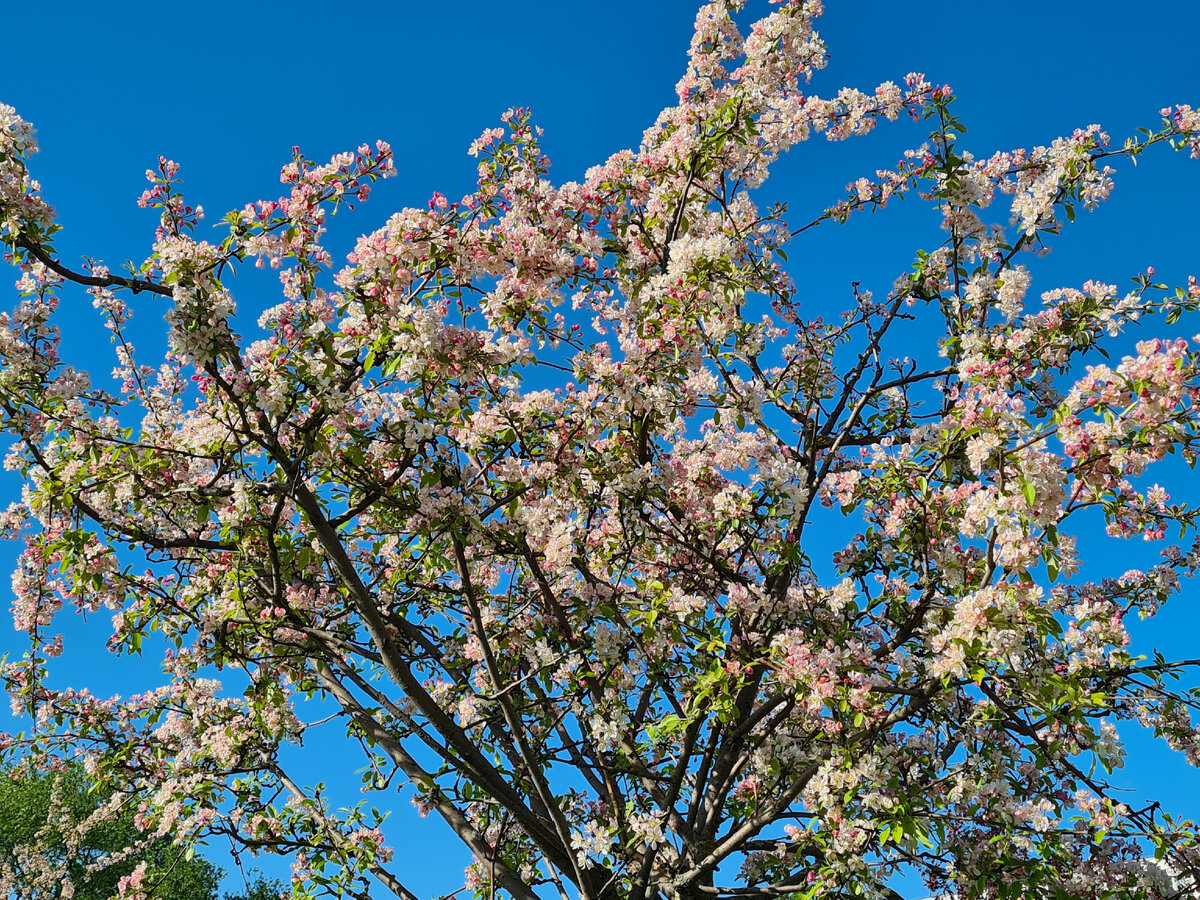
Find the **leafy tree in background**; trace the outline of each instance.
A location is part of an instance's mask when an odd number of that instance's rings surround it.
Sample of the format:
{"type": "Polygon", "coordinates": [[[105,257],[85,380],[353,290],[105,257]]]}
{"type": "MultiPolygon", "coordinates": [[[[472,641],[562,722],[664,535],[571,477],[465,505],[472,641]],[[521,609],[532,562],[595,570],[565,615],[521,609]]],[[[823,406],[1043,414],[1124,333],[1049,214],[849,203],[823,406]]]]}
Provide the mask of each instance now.
{"type": "MultiPolygon", "coordinates": [[[[216,900],[222,869],[192,851],[161,838],[147,843],[135,822],[135,812],[126,805],[119,806],[115,815],[97,814],[112,796],[98,791],[77,762],[46,772],[23,772],[11,768],[0,777],[0,867],[13,878],[13,890],[21,897],[85,900],[106,900],[121,893],[122,886],[144,862],[139,879],[147,888],[150,897],[166,900],[216,900]]],[[[283,882],[252,871],[242,893],[226,893],[223,900],[276,900],[287,891],[283,882]]]]}
{"type": "Polygon", "coordinates": [[[287,886],[280,879],[264,877],[258,870],[252,870],[247,879],[245,890],[224,895],[224,900],[278,900],[288,894],[287,886]]]}
{"type": "Polygon", "coordinates": [[[88,820],[109,798],[95,791],[79,763],[54,772],[24,775],[12,769],[0,778],[0,866],[18,874],[18,886],[31,887],[41,881],[36,897],[82,900],[107,900],[117,894],[122,879],[127,879],[142,862],[145,866],[143,880],[154,888],[152,896],[174,900],[215,900],[221,870],[210,862],[161,837],[131,855],[105,866],[104,859],[142,844],[142,836],[134,822],[134,810],[125,806],[115,816],[98,816],[89,828],[88,820]],[[42,874],[51,875],[48,884],[42,874]]]}
{"type": "Polygon", "coordinates": [[[216,237],[180,195],[177,164],[162,159],[141,202],[162,212],[151,255],[123,272],[59,259],[53,212],[30,171],[33,131],[11,108],[0,108],[0,236],[21,273],[22,300],[0,329],[0,414],[27,490],[4,524],[25,533],[13,611],[31,646],[3,675],[36,724],[7,743],[32,761],[79,751],[99,783],[144,799],[146,834],[221,838],[293,856],[297,894],[410,894],[372,807],[341,810],[290,773],[291,746],[335,708],[385,808],[403,794],[447,824],[476,857],[466,882],[478,897],[682,898],[891,896],[884,883],[903,866],[969,898],[1154,897],[1172,890],[1136,860],[1151,848],[1187,881],[1200,862],[1192,822],[1124,804],[1108,779],[1124,753],[1115,722],[1137,722],[1196,762],[1194,661],[1133,655],[1126,623],[1153,615],[1197,569],[1196,509],[1157,484],[1195,461],[1200,377],[1195,348],[1178,333],[1200,304],[1196,280],[1172,288],[1141,271],[1127,290],[1089,280],[1028,295],[1039,254],[1072,219],[1108,197],[1115,163],[1161,145],[1200,154],[1200,114],[1185,105],[1165,111],[1161,127],[1117,146],[1096,126],[1033,149],[975,157],[963,149],[951,92],[916,75],[871,89],[810,93],[804,83],[827,59],[811,23],[819,4],[792,0],[750,24],[734,1],[702,7],[678,99],[630,150],[595,166],[581,183],[554,185],[527,113],[514,109],[477,141],[479,187],[467,197],[399,212],[337,265],[321,245],[330,211],[365,201],[375,180],[396,174],[384,143],[317,164],[298,154],[282,171],[286,193],[230,213],[216,237]],[[900,195],[936,208],[944,226],[885,295],[858,289],[844,311],[805,295],[805,263],[786,263],[808,229],[879,210],[900,195]],[[905,114],[928,122],[930,140],[807,220],[756,201],[779,154],[811,136],[845,140],[905,114]],[[115,612],[114,652],[165,646],[162,688],[114,701],[51,687],[46,675],[61,647],[53,619],[62,607],[115,612]],[[58,299],[77,317],[82,285],[112,333],[121,377],[109,390],[59,356],[58,299]],[[1162,544],[1159,563],[1110,578],[1080,568],[1076,538],[1096,529],[1162,544]],[[125,340],[131,315],[165,311],[171,353],[148,365],[125,340]],[[237,312],[233,283],[275,270],[284,298],[270,309],[237,312]],[[1139,322],[1133,353],[1110,362],[1101,350],[1139,322]],[[849,536],[831,558],[816,556],[840,532],[849,536]]]}

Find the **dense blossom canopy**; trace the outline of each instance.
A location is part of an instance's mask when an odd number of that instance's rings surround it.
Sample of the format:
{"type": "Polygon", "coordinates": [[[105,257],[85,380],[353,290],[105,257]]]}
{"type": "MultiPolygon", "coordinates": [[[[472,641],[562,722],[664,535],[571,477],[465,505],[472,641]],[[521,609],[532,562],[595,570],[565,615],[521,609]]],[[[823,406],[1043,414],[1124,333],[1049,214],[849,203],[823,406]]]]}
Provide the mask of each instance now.
{"type": "MultiPolygon", "coordinates": [[[[678,98],[629,150],[591,169],[581,183],[553,184],[528,112],[514,109],[472,145],[480,178],[471,195],[398,212],[338,264],[321,245],[329,212],[366,201],[375,181],[397,174],[385,143],[316,164],[298,152],[282,172],[285,194],[229,213],[217,238],[180,194],[177,164],[163,158],[140,202],[162,212],[150,257],[121,274],[95,262],[74,268],[55,254],[56,216],[33,176],[34,133],[12,108],[0,105],[0,239],[20,273],[21,305],[0,320],[0,417],[26,490],[2,524],[25,541],[14,581],[14,615],[31,648],[2,671],[16,706],[34,722],[5,746],[29,768],[77,756],[114,797],[138,804],[137,825],[150,837],[218,837],[293,856],[297,894],[410,892],[373,808],[338,811],[288,771],[306,731],[333,712],[360,753],[367,789],[441,817],[475,855],[466,883],[477,896],[619,898],[887,896],[897,870],[916,870],[933,890],[973,897],[1150,897],[1168,890],[1138,859],[1153,850],[1185,878],[1198,863],[1194,825],[1123,804],[1103,775],[1123,761],[1117,723],[1133,719],[1197,763],[1200,747],[1186,675],[1196,663],[1134,655],[1126,623],[1153,614],[1200,565],[1193,534],[1197,512],[1150,478],[1168,454],[1195,462],[1200,376],[1195,348],[1175,330],[1200,303],[1198,282],[1169,288],[1142,271],[1129,291],[1093,281],[1028,296],[1038,255],[1064,225],[1109,196],[1116,161],[1162,144],[1200,155],[1200,114],[1185,106],[1165,110],[1161,127],[1117,148],[1097,125],[1042,146],[977,158],[962,149],[950,90],[916,74],[869,89],[809,94],[808,80],[826,61],[813,0],[789,0],[751,24],[737,0],[714,0],[701,9],[678,98]],[[785,249],[805,229],[880,209],[902,194],[940,210],[945,239],[922,250],[884,297],[856,289],[848,310],[800,296],[785,249]],[[846,140],[903,115],[927,121],[931,138],[807,221],[761,203],[779,154],[810,137],[846,140]],[[61,646],[55,614],[111,612],[114,654],[165,648],[160,689],[108,700],[46,681],[61,646]],[[76,314],[83,285],[112,334],[119,376],[109,390],[59,357],[58,298],[76,314]],[[1159,563],[1113,580],[1090,581],[1076,555],[1076,535],[1102,513],[1109,534],[1165,542],[1159,563]],[[232,283],[255,267],[276,270],[283,300],[256,318],[238,310],[232,283]],[[149,365],[126,340],[131,314],[166,315],[170,353],[149,365]],[[1097,352],[1141,317],[1135,353],[1113,362],[1097,352]],[[830,557],[814,531],[835,520],[853,536],[830,557]],[[932,353],[901,338],[923,326],[932,353]]],[[[121,883],[128,897],[154,890],[144,872],[121,883]]]]}

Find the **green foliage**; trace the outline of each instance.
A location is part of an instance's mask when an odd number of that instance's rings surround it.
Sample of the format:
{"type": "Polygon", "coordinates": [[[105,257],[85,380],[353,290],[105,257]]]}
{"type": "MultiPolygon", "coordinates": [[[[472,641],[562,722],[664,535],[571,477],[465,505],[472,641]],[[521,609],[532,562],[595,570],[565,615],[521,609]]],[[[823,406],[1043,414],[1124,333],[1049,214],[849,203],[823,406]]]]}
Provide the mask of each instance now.
{"type": "Polygon", "coordinates": [[[252,870],[248,885],[245,890],[237,893],[228,893],[224,894],[224,900],[277,900],[282,895],[286,894],[289,890],[283,881],[275,878],[268,878],[264,876],[257,870],[252,870]]]}
{"type": "MultiPolygon", "coordinates": [[[[150,845],[144,852],[93,873],[87,873],[87,866],[144,838],[133,823],[134,809],[126,809],[116,820],[101,822],[86,831],[79,852],[67,862],[67,870],[74,887],[74,900],[107,900],[117,894],[119,879],[130,874],[141,861],[147,862],[146,884],[151,897],[167,900],[215,900],[222,871],[216,865],[164,839],[150,845]]],[[[23,771],[18,778],[11,769],[0,778],[0,859],[20,872],[19,847],[40,845],[43,853],[62,857],[67,851],[64,826],[47,828],[55,803],[72,825],[85,821],[107,797],[89,780],[80,765],[70,765],[62,772],[34,774],[23,771]]],[[[231,900],[264,900],[279,894],[256,890],[231,900]]],[[[59,886],[50,894],[37,893],[36,897],[57,898],[62,894],[59,886]]]]}

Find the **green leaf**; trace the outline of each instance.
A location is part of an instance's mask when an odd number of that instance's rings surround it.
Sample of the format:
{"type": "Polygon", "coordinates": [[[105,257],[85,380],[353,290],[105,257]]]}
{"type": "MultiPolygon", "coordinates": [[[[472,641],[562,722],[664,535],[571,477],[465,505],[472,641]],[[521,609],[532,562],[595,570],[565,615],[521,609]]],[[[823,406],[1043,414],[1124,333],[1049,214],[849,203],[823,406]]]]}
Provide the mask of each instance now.
{"type": "Polygon", "coordinates": [[[1059,562],[1055,557],[1051,556],[1046,560],[1047,572],[1051,583],[1056,582],[1060,573],[1059,562]]]}
{"type": "Polygon", "coordinates": [[[1028,504],[1032,507],[1036,499],[1036,491],[1032,482],[1021,476],[1020,485],[1022,495],[1028,504]]]}

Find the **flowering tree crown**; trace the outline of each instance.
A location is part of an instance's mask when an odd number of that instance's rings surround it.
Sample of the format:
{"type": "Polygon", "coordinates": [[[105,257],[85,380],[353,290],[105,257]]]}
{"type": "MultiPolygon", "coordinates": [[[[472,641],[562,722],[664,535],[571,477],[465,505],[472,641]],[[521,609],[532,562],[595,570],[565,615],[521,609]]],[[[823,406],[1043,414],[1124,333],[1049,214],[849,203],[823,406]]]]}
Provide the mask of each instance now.
{"type": "MultiPolygon", "coordinates": [[[[951,90],[919,76],[820,97],[807,84],[827,58],[813,25],[820,3],[790,0],[748,25],[736,0],[715,0],[701,8],[678,98],[629,150],[591,169],[581,183],[554,184],[527,111],[513,110],[471,146],[480,177],[471,195],[397,213],[337,265],[321,244],[330,212],[367,201],[374,182],[396,174],[388,145],[363,146],[320,166],[298,152],[282,172],[285,194],[230,213],[213,239],[180,193],[177,164],[162,158],[140,203],[162,212],[150,257],[121,274],[97,263],[75,270],[54,252],[59,225],[30,172],[34,133],[12,108],[0,105],[0,239],[20,273],[21,305],[0,319],[0,417],[26,490],[3,524],[25,540],[14,581],[14,616],[31,649],[2,670],[15,705],[35,722],[5,745],[31,767],[78,754],[92,776],[132,804],[148,837],[229,837],[242,846],[293,855],[297,896],[384,889],[412,898],[373,809],[338,810],[288,772],[298,744],[332,712],[361,753],[366,790],[410,799],[443,820],[474,854],[467,887],[532,900],[548,885],[581,899],[894,896],[886,882],[902,868],[967,897],[1143,897],[1167,890],[1136,860],[1153,848],[1180,874],[1196,865],[1194,826],[1117,800],[1104,774],[1123,760],[1115,722],[1136,719],[1194,762],[1200,757],[1192,694],[1173,680],[1196,662],[1140,657],[1129,648],[1128,620],[1153,615],[1200,563],[1194,545],[1167,547],[1154,567],[1095,582],[1079,570],[1075,535],[1101,511],[1109,534],[1157,541],[1194,532],[1197,512],[1146,478],[1172,452],[1195,462],[1199,389],[1197,352],[1171,328],[1200,304],[1197,282],[1170,289],[1143,271],[1129,292],[1091,281],[1028,298],[1034,260],[1063,225],[1109,196],[1114,162],[1162,144],[1200,155],[1200,115],[1185,105],[1164,111],[1162,127],[1116,148],[1096,125],[1044,146],[978,158],[961,149],[951,90]],[[881,298],[859,288],[840,316],[801,297],[785,249],[804,232],[909,195],[940,210],[944,233],[881,298]],[[806,223],[756,201],[779,154],[814,135],[842,141],[904,115],[929,122],[930,139],[806,223]],[[62,608],[111,612],[114,654],[164,647],[161,688],[112,700],[48,686],[46,672],[63,647],[54,619],[62,608]],[[59,357],[58,296],[84,285],[116,348],[118,382],[108,390],[59,357]],[[276,271],[283,299],[250,323],[237,313],[232,281],[249,265],[276,271]],[[151,366],[125,339],[134,307],[157,305],[166,315],[170,352],[151,366]],[[1095,353],[1136,319],[1154,317],[1158,333],[1116,364],[1095,353]],[[940,337],[921,360],[895,335],[912,319],[940,337]],[[815,529],[837,517],[856,533],[829,558],[815,529]]],[[[142,877],[124,884],[130,897],[154,888],[142,877]]]]}

